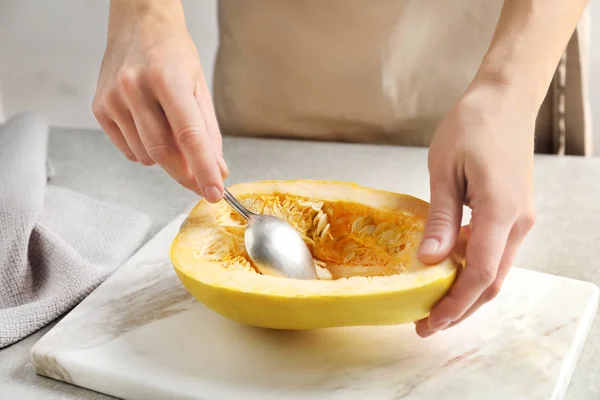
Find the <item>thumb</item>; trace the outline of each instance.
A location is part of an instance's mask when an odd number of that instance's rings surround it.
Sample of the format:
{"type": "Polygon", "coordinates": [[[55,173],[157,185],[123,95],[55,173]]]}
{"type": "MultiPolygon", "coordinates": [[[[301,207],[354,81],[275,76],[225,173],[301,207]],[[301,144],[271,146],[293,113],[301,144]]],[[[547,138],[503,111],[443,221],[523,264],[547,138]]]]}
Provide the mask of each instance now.
{"type": "Polygon", "coordinates": [[[431,199],[428,216],[424,231],[423,239],[419,248],[418,256],[421,262],[428,264],[434,264],[440,262],[449,255],[455,245],[460,228],[460,224],[462,219],[462,200],[459,194],[455,179],[444,178],[431,180],[431,199]]]}
{"type": "Polygon", "coordinates": [[[222,179],[226,179],[229,175],[229,171],[223,155],[222,141],[222,137],[213,104],[212,98],[204,80],[199,80],[196,84],[196,88],[194,95],[205,123],[206,128],[210,135],[211,142],[213,146],[222,179]]]}
{"type": "Polygon", "coordinates": [[[226,179],[229,175],[229,170],[227,166],[226,162],[222,154],[217,154],[217,160],[221,173],[223,179],[226,179]]]}
{"type": "Polygon", "coordinates": [[[203,116],[207,130],[210,134],[211,141],[213,145],[222,179],[226,179],[229,175],[228,167],[223,155],[223,150],[222,137],[218,121],[216,115],[212,98],[205,81],[203,79],[196,82],[196,89],[194,94],[198,105],[203,116]]]}

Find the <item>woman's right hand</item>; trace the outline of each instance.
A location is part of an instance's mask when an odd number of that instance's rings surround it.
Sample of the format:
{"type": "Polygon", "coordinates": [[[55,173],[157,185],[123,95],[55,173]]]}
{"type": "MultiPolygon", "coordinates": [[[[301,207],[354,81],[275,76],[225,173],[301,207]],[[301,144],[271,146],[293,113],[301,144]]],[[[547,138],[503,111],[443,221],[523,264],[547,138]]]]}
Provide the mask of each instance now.
{"type": "Polygon", "coordinates": [[[112,141],[129,160],[146,165],[158,164],[173,178],[183,186],[203,196],[210,202],[216,202],[222,199],[225,178],[229,174],[222,153],[222,141],[211,98],[203,73],[196,48],[186,28],[181,2],[154,0],[111,0],[107,45],[100,71],[96,94],[93,103],[93,113],[103,129],[112,141]]]}

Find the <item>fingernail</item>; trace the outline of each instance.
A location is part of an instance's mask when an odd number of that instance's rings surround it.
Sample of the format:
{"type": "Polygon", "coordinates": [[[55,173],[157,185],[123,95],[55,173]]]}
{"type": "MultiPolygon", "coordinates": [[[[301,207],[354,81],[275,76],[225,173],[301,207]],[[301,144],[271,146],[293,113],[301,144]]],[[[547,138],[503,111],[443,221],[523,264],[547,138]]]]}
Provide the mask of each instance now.
{"type": "Polygon", "coordinates": [[[215,186],[208,186],[210,187],[205,188],[203,192],[206,200],[212,203],[219,201],[222,195],[221,191],[215,186]]]}
{"type": "Polygon", "coordinates": [[[421,337],[423,338],[427,338],[431,336],[437,332],[435,330],[431,330],[427,332],[422,334],[421,337]]]}
{"type": "Polygon", "coordinates": [[[427,254],[430,254],[436,252],[440,246],[440,241],[435,238],[427,237],[429,238],[425,238],[421,244],[420,248],[420,252],[427,254]]]}
{"type": "Polygon", "coordinates": [[[451,322],[452,321],[447,319],[444,319],[440,320],[435,324],[436,330],[444,330],[451,322]]]}

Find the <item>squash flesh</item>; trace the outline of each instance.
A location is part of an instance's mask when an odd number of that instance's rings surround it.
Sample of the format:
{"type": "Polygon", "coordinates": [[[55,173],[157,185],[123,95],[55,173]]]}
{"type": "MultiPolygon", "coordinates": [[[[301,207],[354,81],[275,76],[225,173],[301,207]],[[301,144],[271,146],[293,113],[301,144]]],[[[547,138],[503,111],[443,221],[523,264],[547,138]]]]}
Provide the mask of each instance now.
{"type": "MultiPolygon", "coordinates": [[[[327,270],[322,276],[335,279],[357,276],[379,276],[399,273],[410,267],[410,259],[408,255],[423,226],[423,221],[414,216],[402,211],[382,211],[356,202],[346,201],[329,201],[280,193],[239,195],[238,200],[252,212],[274,215],[291,223],[301,235],[307,244],[317,264],[327,270]]],[[[244,232],[246,221],[225,203],[215,206],[210,217],[199,222],[206,235],[205,239],[199,241],[197,253],[199,260],[220,263],[223,267],[255,273],[259,273],[246,253],[244,246],[244,232]]]]}

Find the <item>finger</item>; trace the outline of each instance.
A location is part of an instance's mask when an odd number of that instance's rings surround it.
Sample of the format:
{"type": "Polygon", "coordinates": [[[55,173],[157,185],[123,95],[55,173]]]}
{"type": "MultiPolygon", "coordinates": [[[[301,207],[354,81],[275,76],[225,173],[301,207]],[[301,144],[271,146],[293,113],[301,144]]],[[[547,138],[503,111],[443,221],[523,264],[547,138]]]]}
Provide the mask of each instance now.
{"type": "Polygon", "coordinates": [[[129,147],[141,164],[148,166],[153,165],[154,161],[149,157],[140,138],[131,113],[120,95],[114,95],[111,100],[106,106],[109,115],[118,127],[129,147]]]}
{"type": "Polygon", "coordinates": [[[509,236],[506,248],[499,266],[498,273],[494,282],[479,298],[471,308],[460,318],[456,321],[452,322],[448,328],[455,326],[463,321],[470,316],[485,304],[494,299],[500,292],[505,279],[509,272],[517,255],[518,250],[530,228],[529,222],[525,221],[525,226],[517,224],[514,225],[509,236]]]}
{"type": "Polygon", "coordinates": [[[155,91],[164,110],[178,146],[182,152],[206,200],[210,202],[216,202],[222,199],[223,193],[223,183],[215,152],[200,111],[192,90],[186,82],[181,80],[177,77],[163,77],[156,86],[155,91]]]}
{"type": "Polygon", "coordinates": [[[449,329],[459,324],[468,318],[485,304],[494,299],[499,294],[505,279],[511,267],[519,245],[518,243],[510,243],[514,239],[509,239],[509,244],[508,244],[498,269],[498,273],[495,280],[482,294],[477,300],[458,320],[454,321],[444,329],[449,329]]]}
{"type": "Polygon", "coordinates": [[[431,199],[428,216],[423,235],[423,239],[419,248],[419,258],[423,263],[434,264],[443,260],[452,250],[456,242],[462,218],[462,207],[463,203],[455,180],[446,173],[431,176],[430,185],[431,199]]]}
{"type": "Polygon", "coordinates": [[[224,157],[221,155],[218,160],[219,168],[223,179],[226,179],[229,175],[229,170],[225,160],[224,161],[224,157]]]}
{"type": "Polygon", "coordinates": [[[109,138],[114,145],[119,149],[126,158],[133,162],[137,162],[138,161],[134,154],[129,147],[121,132],[119,128],[113,120],[108,117],[104,111],[96,110],[94,114],[100,126],[109,138]]]}
{"type": "Polygon", "coordinates": [[[210,137],[217,156],[217,160],[220,172],[223,179],[226,179],[229,174],[229,171],[223,156],[222,141],[222,137],[213,104],[212,98],[205,84],[199,82],[196,86],[195,97],[203,117],[210,137]]]}
{"type": "Polygon", "coordinates": [[[505,249],[514,218],[507,219],[501,216],[493,204],[489,203],[481,208],[473,211],[473,216],[470,237],[466,250],[466,265],[447,295],[437,304],[433,308],[427,320],[428,327],[434,331],[446,328],[451,323],[459,319],[476,301],[481,295],[496,279],[499,265],[505,249]]]}
{"type": "Polygon", "coordinates": [[[125,83],[124,99],[129,109],[133,110],[132,115],[140,138],[150,158],[159,165],[175,180],[180,184],[190,190],[200,193],[198,185],[181,152],[175,142],[168,122],[165,115],[157,101],[144,91],[143,87],[132,82],[125,83]]]}

